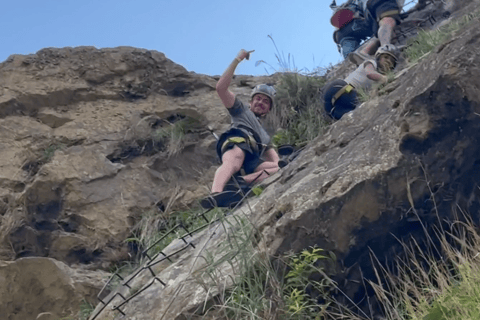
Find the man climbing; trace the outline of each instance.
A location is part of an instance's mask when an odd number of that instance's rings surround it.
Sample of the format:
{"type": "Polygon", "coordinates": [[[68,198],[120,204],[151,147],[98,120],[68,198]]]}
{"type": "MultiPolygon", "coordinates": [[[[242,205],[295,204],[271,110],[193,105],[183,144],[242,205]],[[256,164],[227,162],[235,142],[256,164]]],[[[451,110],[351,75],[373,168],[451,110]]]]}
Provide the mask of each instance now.
{"type": "MultiPolygon", "coordinates": [[[[351,21],[347,23],[342,22],[347,20],[348,14],[336,8],[335,13],[331,20],[332,24],[337,23],[339,28],[334,35],[335,42],[341,46],[344,57],[355,51],[359,46],[361,41],[376,34],[380,44],[380,52],[375,55],[389,53],[388,55],[379,66],[382,69],[391,70],[397,59],[396,47],[391,43],[395,26],[400,22],[400,17],[401,5],[403,5],[404,0],[349,0],[342,6],[347,6],[351,13],[351,21]],[[367,24],[370,28],[367,32],[363,30],[367,24]],[[355,29],[355,24],[359,25],[355,29]]],[[[364,60],[370,57],[357,56],[355,59],[361,58],[364,60]]]]}
{"type": "MultiPolygon", "coordinates": [[[[325,110],[333,119],[338,120],[346,113],[355,109],[358,104],[358,90],[364,90],[368,91],[374,84],[382,84],[387,82],[387,77],[378,72],[377,71],[377,66],[381,63],[385,63],[384,59],[388,59],[388,56],[383,54],[378,56],[376,60],[369,59],[361,63],[356,70],[343,80],[339,79],[332,81],[325,86],[324,93],[324,106],[325,110]]],[[[361,50],[361,54],[367,56],[372,53],[367,50],[375,50],[375,45],[370,45],[361,50]]]]}
{"type": "Polygon", "coordinates": [[[274,106],[275,89],[267,84],[258,85],[253,89],[248,107],[242,102],[228,89],[236,68],[241,61],[248,59],[251,52],[242,49],[227,68],[217,83],[216,90],[219,97],[231,116],[231,126],[229,130],[221,135],[217,144],[217,151],[222,163],[215,174],[210,196],[201,201],[201,205],[205,208],[211,208],[217,206],[229,206],[240,201],[244,195],[241,189],[237,191],[232,188],[236,182],[230,179],[243,168],[245,174],[242,178],[236,174],[237,182],[249,185],[263,180],[279,170],[278,162],[279,156],[270,144],[270,138],[260,122],[274,106]]]}
{"type": "Polygon", "coordinates": [[[357,0],[350,0],[337,7],[336,1],[334,0],[330,5],[330,7],[334,12],[330,21],[335,28],[333,38],[338,47],[339,51],[346,59],[350,53],[354,51],[360,46],[361,42],[372,36],[373,32],[373,21],[369,15],[366,15],[361,5],[357,4],[357,0]]]}

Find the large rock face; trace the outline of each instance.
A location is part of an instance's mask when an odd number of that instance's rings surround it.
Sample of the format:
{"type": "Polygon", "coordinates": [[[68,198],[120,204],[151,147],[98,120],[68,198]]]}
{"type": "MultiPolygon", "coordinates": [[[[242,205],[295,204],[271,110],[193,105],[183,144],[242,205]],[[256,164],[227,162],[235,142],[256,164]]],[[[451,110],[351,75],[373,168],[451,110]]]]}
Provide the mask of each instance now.
{"type": "MultiPolygon", "coordinates": [[[[371,254],[375,255],[379,262],[391,261],[403,250],[399,240],[414,238],[421,242],[426,230],[432,230],[438,221],[452,221],[458,214],[457,207],[468,213],[477,221],[480,207],[480,146],[480,135],[477,129],[480,118],[480,82],[477,75],[480,64],[480,23],[477,17],[449,42],[435,48],[433,52],[387,87],[384,94],[376,97],[335,123],[326,135],[313,141],[296,160],[267,182],[268,187],[259,198],[251,199],[233,214],[228,223],[212,225],[209,229],[189,240],[195,246],[179,253],[169,262],[161,256],[152,268],[156,275],[165,285],[152,280],[150,270],[144,268],[130,284],[147,287],[144,292],[128,301],[113,293],[107,300],[132,319],[189,319],[210,298],[230,285],[235,276],[236,264],[234,259],[217,266],[215,270],[215,281],[205,280],[205,271],[212,256],[225,257],[224,244],[241,229],[237,223],[245,219],[253,221],[258,231],[254,245],[272,255],[282,254],[291,251],[297,252],[309,246],[317,245],[337,254],[339,266],[337,277],[342,289],[367,313],[376,308],[374,300],[365,298],[362,277],[375,280],[371,265],[371,254]]],[[[100,305],[91,319],[121,319],[120,312],[100,305]]],[[[178,240],[165,250],[166,254],[175,252],[183,244],[178,240]]],[[[124,286],[118,290],[128,298],[134,293],[124,286]]],[[[478,6],[477,0],[467,9],[473,12],[478,6]]]]}
{"type": "MultiPolygon", "coordinates": [[[[6,320],[23,319],[37,319],[41,316],[45,319],[56,319],[67,316],[76,316],[79,306],[76,302],[89,297],[94,297],[102,287],[109,273],[103,272],[88,272],[78,269],[74,270],[63,263],[49,258],[32,257],[19,259],[13,262],[0,262],[0,280],[2,284],[0,288],[1,318],[6,320]]],[[[95,303],[92,298],[87,303],[95,303]]]]}
{"type": "MultiPolygon", "coordinates": [[[[0,67],[0,260],[11,260],[26,257],[50,257],[71,265],[85,265],[91,270],[99,268],[107,271],[114,263],[131,259],[133,253],[125,240],[143,213],[149,210],[165,210],[172,198],[176,200],[169,210],[184,208],[200,197],[208,193],[217,161],[214,151],[215,140],[207,129],[207,125],[219,132],[228,125],[228,115],[214,91],[216,80],[212,77],[193,73],[165,58],[162,53],[126,47],[98,50],[92,47],[45,49],[28,56],[11,55],[0,67]],[[167,129],[183,119],[196,121],[185,130],[181,146],[169,147],[169,138],[157,138],[159,130],[167,129]]],[[[234,91],[245,99],[259,79],[246,76],[235,79],[234,91]]],[[[77,308],[81,300],[71,301],[77,308]]],[[[87,299],[95,298],[91,291],[87,299]]],[[[14,319],[26,319],[20,316],[14,319]]]]}
{"type": "MultiPolygon", "coordinates": [[[[219,132],[226,127],[229,118],[214,90],[217,78],[191,73],[170,61],[161,53],[127,47],[101,50],[89,47],[42,50],[35,55],[11,57],[0,65],[0,259],[0,281],[10,284],[0,291],[0,310],[8,310],[8,319],[51,318],[68,316],[75,313],[82,298],[92,302],[107,278],[91,270],[107,269],[117,262],[129,260],[132,254],[125,240],[143,213],[154,208],[167,211],[186,207],[207,192],[217,164],[212,137],[206,126],[219,132]],[[184,119],[197,120],[184,133],[183,145],[172,148],[167,139],[159,139],[157,133],[184,119]],[[30,291],[46,299],[28,298],[30,291]],[[35,265],[43,272],[35,272],[35,265]]],[[[420,217],[428,228],[439,219],[452,219],[457,206],[471,213],[479,212],[480,149],[478,129],[480,103],[478,75],[480,39],[479,24],[476,20],[451,41],[439,47],[386,88],[385,93],[366,103],[334,124],[326,135],[311,142],[297,159],[265,183],[267,188],[260,197],[251,199],[222,224],[216,224],[188,239],[189,245],[178,239],[163,251],[167,254],[183,249],[168,261],[158,256],[150,269],[140,269],[137,275],[105,298],[91,317],[97,319],[120,319],[123,315],[112,307],[125,303],[120,309],[128,319],[189,319],[205,302],[231,284],[238,270],[235,260],[218,265],[216,282],[212,283],[204,272],[211,258],[225,256],[225,245],[243,229],[238,222],[253,221],[256,232],[254,247],[273,256],[315,245],[336,253],[339,265],[338,282],[347,284],[341,289],[354,299],[363,300],[357,265],[370,271],[369,248],[380,259],[390,259],[400,248],[396,239],[421,238],[423,234],[420,217]],[[138,296],[132,296],[147,286],[138,296]]],[[[258,78],[240,76],[235,78],[231,89],[245,100],[255,83],[276,82],[276,77],[258,78]]],[[[344,62],[329,77],[341,77],[353,67],[344,62]]],[[[453,14],[461,2],[447,1],[453,14]]],[[[479,1],[472,1],[472,6],[465,9],[473,12],[479,1]]]]}
{"type": "MultiPolygon", "coordinates": [[[[201,181],[202,173],[217,163],[213,149],[214,139],[205,128],[208,124],[218,131],[227,124],[228,117],[214,91],[216,81],[211,77],[190,73],[167,59],[162,53],[130,48],[122,48],[98,50],[92,47],[45,49],[32,56],[12,56],[0,66],[0,139],[2,154],[0,161],[0,190],[3,218],[0,235],[3,240],[3,257],[8,259],[29,256],[47,256],[71,263],[84,263],[121,260],[127,257],[118,249],[141,213],[156,203],[160,207],[166,205],[171,197],[176,197],[178,206],[187,205],[208,191],[209,180],[201,181]],[[187,133],[183,148],[177,155],[167,152],[165,142],[154,140],[155,130],[172,125],[175,120],[184,117],[195,118],[199,123],[187,133]]],[[[250,88],[247,79],[237,93],[246,95],[250,88]]]]}

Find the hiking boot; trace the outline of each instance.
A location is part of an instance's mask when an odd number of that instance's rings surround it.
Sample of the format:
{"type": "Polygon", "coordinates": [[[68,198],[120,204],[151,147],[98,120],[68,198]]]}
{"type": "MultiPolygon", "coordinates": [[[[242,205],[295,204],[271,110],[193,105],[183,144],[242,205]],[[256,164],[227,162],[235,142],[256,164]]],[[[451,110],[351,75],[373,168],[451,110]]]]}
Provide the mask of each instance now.
{"type": "Polygon", "coordinates": [[[241,190],[245,195],[250,189],[250,187],[242,177],[238,175],[239,176],[232,176],[232,178],[228,181],[223,190],[226,191],[236,191],[234,192],[241,190]]]}
{"type": "Polygon", "coordinates": [[[234,192],[236,191],[223,191],[221,192],[213,193],[208,196],[204,198],[200,201],[200,205],[205,209],[211,209],[217,207],[224,207],[231,208],[235,207],[238,203],[242,201],[244,197],[240,191],[234,192]]]}
{"type": "Polygon", "coordinates": [[[288,158],[284,159],[282,159],[278,161],[278,164],[279,168],[283,168],[288,165],[289,161],[288,162],[288,158]]]}
{"type": "Polygon", "coordinates": [[[348,56],[349,61],[356,65],[357,67],[367,60],[371,60],[375,58],[374,57],[360,52],[351,52],[348,56]]]}
{"type": "Polygon", "coordinates": [[[285,144],[287,145],[282,145],[277,148],[277,153],[281,156],[288,156],[292,154],[295,150],[295,147],[292,145],[285,144]]]}

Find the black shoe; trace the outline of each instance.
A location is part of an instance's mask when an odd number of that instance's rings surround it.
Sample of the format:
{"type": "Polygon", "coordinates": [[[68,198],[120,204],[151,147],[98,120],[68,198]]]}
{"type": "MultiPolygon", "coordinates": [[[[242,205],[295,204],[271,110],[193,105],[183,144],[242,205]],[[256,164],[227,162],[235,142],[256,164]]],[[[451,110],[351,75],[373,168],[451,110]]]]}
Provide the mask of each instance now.
{"type": "Polygon", "coordinates": [[[288,158],[287,159],[283,159],[279,160],[278,164],[279,168],[284,168],[289,163],[288,158]]]}
{"type": "Polygon", "coordinates": [[[279,154],[281,156],[288,156],[292,154],[295,150],[295,147],[291,145],[283,145],[277,148],[278,155],[279,154]]]}
{"type": "Polygon", "coordinates": [[[237,191],[226,190],[218,193],[213,193],[200,201],[201,206],[205,209],[211,209],[215,207],[223,207],[232,208],[236,206],[240,202],[243,200],[243,196],[241,192],[237,191]]]}
{"type": "Polygon", "coordinates": [[[245,194],[249,192],[251,188],[250,187],[241,176],[232,176],[232,177],[227,183],[224,188],[224,191],[234,191],[236,192],[240,190],[245,194]]]}

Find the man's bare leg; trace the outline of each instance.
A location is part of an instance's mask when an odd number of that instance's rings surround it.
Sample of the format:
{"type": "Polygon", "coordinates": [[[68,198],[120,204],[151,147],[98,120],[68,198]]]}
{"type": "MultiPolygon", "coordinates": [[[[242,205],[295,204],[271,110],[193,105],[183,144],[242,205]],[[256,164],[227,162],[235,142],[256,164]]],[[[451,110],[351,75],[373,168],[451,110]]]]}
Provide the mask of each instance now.
{"type": "Polygon", "coordinates": [[[261,164],[256,168],[254,173],[247,175],[243,176],[244,181],[249,184],[253,182],[257,183],[262,181],[271,175],[277,172],[279,169],[278,163],[274,162],[264,162],[261,164]]]}
{"type": "Polygon", "coordinates": [[[382,18],[379,22],[378,38],[380,41],[380,45],[383,46],[389,44],[391,44],[392,34],[393,36],[393,31],[396,25],[396,21],[394,18],[390,17],[384,17],[386,18],[382,18]]]}
{"type": "Polygon", "coordinates": [[[364,44],[358,52],[358,53],[354,51],[354,52],[350,53],[348,57],[350,61],[358,66],[366,60],[371,59],[374,57],[375,53],[379,47],[381,42],[377,39],[379,38],[372,37],[364,44]]]}
{"type": "Polygon", "coordinates": [[[367,41],[360,51],[361,54],[368,56],[373,56],[379,47],[380,45],[378,38],[374,37],[372,37],[367,41]]]}
{"type": "Polygon", "coordinates": [[[223,154],[222,159],[222,164],[216,171],[212,187],[212,193],[217,192],[222,192],[226,184],[233,174],[237,172],[241,169],[245,156],[244,151],[237,146],[235,146],[223,154]]]}

